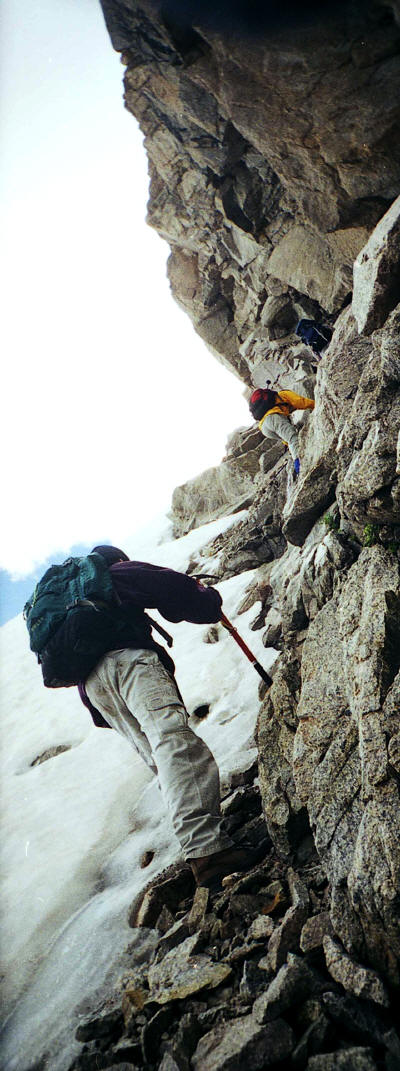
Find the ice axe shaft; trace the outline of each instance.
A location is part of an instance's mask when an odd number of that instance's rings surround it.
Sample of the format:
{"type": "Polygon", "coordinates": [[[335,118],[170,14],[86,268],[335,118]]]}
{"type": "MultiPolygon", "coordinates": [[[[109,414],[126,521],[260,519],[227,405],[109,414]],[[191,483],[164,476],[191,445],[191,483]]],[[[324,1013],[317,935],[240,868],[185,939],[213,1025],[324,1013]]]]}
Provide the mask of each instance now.
{"type": "Polygon", "coordinates": [[[220,619],[221,624],[225,627],[235,641],[252,664],[254,668],[263,680],[268,686],[271,686],[272,680],[266,670],[262,667],[248,647],[233,625],[222,611],[220,619]]]}
{"type": "MultiPolygon", "coordinates": [[[[247,645],[234,626],[222,611],[219,621],[227,630],[251,663],[264,682],[270,687],[272,684],[272,679],[265,669],[261,665],[257,660],[255,655],[251,652],[247,645]]],[[[194,578],[199,582],[202,580],[215,580],[219,578],[214,575],[210,574],[197,574],[194,578]]]]}

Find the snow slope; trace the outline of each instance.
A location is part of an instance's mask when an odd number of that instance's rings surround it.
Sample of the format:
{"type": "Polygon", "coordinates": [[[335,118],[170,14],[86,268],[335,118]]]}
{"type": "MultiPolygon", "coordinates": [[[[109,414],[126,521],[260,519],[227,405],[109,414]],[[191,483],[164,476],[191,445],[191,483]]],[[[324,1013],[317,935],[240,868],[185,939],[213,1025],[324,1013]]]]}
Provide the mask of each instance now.
{"type": "MultiPolygon", "coordinates": [[[[50,1053],[52,1071],[65,1071],[79,1047],[74,1041],[76,1017],[124,971],[126,945],[151,943],[151,934],[129,929],[126,920],[128,907],[142,886],[179,856],[179,847],[172,832],[156,782],[127,742],[112,731],[95,729],[74,688],[50,692],[42,687],[40,671],[29,649],[25,624],[20,616],[0,629],[2,684],[1,752],[3,797],[2,885],[1,890],[2,915],[6,922],[3,944],[4,1003],[9,1015],[3,1034],[3,1071],[24,1071],[45,1052],[50,1053]],[[63,746],[65,750],[34,767],[32,762],[49,749],[63,746]],[[153,862],[144,871],[138,864],[145,849],[154,851],[153,862]]],[[[210,716],[194,725],[215,753],[222,775],[247,763],[257,714],[259,678],[230,637],[222,630],[218,644],[202,643],[208,627],[184,623],[166,626],[173,636],[178,681],[190,714],[201,703],[210,703],[210,716]]],[[[164,515],[127,543],[125,550],[132,556],[185,571],[191,554],[215,535],[243,517],[243,513],[204,526],[173,542],[164,515]]],[[[232,620],[253,573],[246,573],[219,584],[226,613],[232,620]]],[[[247,628],[255,613],[255,608],[238,618],[238,628],[267,669],[275,655],[263,648],[260,634],[247,628]]],[[[204,571],[215,571],[215,563],[205,560],[204,571]]]]}

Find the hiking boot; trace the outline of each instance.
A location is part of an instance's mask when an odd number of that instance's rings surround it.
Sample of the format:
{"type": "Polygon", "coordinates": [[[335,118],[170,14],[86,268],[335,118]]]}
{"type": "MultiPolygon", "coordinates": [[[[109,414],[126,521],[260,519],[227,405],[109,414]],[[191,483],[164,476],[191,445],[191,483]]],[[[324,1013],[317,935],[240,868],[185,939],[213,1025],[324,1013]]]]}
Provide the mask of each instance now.
{"type": "Polygon", "coordinates": [[[197,885],[206,887],[212,890],[216,890],[221,887],[222,878],[231,874],[252,869],[265,855],[268,849],[265,842],[257,847],[232,847],[207,856],[189,860],[190,865],[197,885]]]}

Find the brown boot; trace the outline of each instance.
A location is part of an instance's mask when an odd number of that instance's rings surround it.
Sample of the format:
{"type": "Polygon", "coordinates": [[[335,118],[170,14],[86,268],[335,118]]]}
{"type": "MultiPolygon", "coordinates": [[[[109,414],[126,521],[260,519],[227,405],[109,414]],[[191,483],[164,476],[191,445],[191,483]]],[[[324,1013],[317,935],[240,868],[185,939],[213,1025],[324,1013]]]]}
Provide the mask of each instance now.
{"type": "Polygon", "coordinates": [[[248,870],[255,866],[266,853],[266,846],[262,851],[258,848],[233,847],[209,855],[189,860],[192,871],[198,886],[205,886],[211,889],[217,889],[220,885],[223,877],[233,873],[248,870]]]}

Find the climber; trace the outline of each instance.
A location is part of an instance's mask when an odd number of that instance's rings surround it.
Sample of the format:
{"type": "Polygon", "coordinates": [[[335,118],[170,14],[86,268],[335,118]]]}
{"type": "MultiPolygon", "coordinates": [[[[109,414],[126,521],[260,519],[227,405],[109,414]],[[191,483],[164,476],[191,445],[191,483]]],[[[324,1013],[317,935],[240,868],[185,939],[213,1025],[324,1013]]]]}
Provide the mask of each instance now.
{"type": "Polygon", "coordinates": [[[265,436],[274,439],[281,439],[288,447],[294,462],[294,474],[298,477],[300,470],[300,462],[298,454],[298,434],[297,430],[290,420],[290,414],[294,411],[300,409],[314,409],[315,404],[314,400],[301,396],[290,390],[279,390],[279,392],[269,389],[258,388],[252,393],[249,404],[250,412],[254,419],[258,420],[260,429],[265,436]]]}
{"type": "Polygon", "coordinates": [[[333,333],[331,328],[327,325],[310,319],[301,319],[296,326],[295,333],[302,341],[312,349],[314,353],[319,359],[322,353],[330,343],[333,333]]]}
{"type": "Polygon", "coordinates": [[[197,885],[218,886],[224,875],[249,869],[265,854],[265,848],[235,844],[224,830],[220,810],[219,772],[216,762],[207,745],[188,725],[188,716],[174,678],[174,663],[165,649],[153,640],[144,608],[156,607],[167,620],[175,622],[185,620],[200,624],[220,621],[222,600],[218,592],[181,573],[163,567],[129,560],[125,553],[112,546],[96,546],[93,553],[100,554],[107,563],[121,612],[128,616],[125,631],[101,659],[86,679],[78,685],[81,698],[97,726],[115,729],[128,740],[158,779],[173,825],[184,855],[189,862],[197,885]],[[135,620],[130,634],[129,617],[132,607],[135,620]]]}

